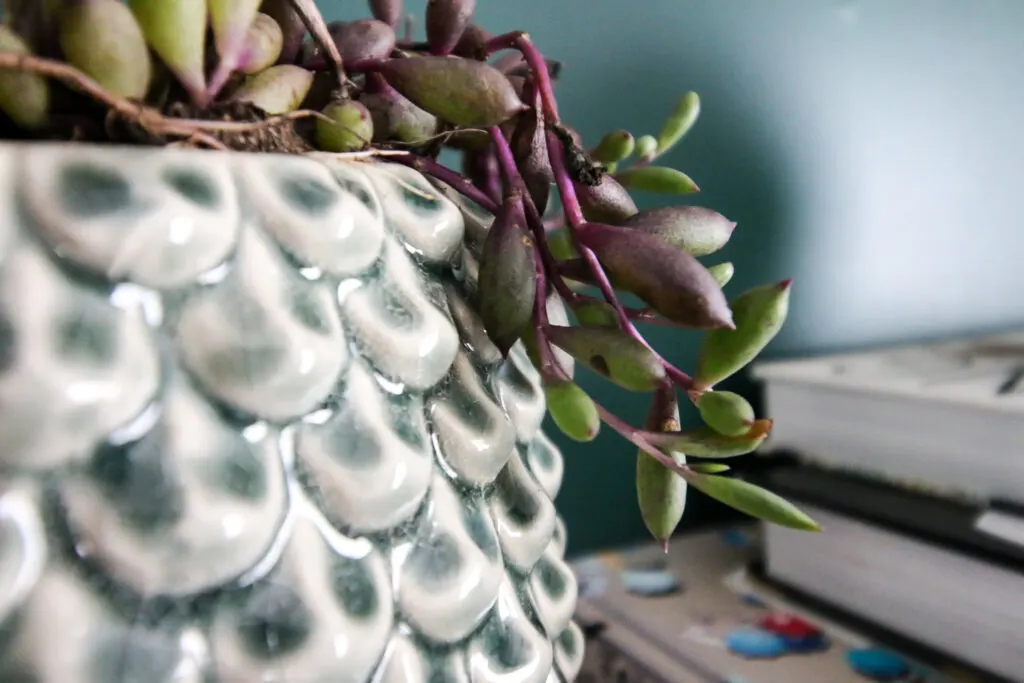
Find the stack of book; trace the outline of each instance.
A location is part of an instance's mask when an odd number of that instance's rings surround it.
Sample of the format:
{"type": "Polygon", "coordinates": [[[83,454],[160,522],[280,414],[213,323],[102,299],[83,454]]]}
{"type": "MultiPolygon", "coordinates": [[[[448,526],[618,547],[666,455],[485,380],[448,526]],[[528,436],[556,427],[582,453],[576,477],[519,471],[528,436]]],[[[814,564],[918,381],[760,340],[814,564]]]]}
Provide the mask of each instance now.
{"type": "Polygon", "coordinates": [[[905,647],[908,642],[939,651],[1007,680],[1024,681],[1024,331],[985,337],[873,350],[866,352],[760,364],[753,373],[764,383],[766,408],[776,424],[763,452],[790,454],[785,464],[749,476],[799,504],[820,522],[825,533],[811,534],[765,525],[762,568],[765,578],[876,630],[905,647]]]}

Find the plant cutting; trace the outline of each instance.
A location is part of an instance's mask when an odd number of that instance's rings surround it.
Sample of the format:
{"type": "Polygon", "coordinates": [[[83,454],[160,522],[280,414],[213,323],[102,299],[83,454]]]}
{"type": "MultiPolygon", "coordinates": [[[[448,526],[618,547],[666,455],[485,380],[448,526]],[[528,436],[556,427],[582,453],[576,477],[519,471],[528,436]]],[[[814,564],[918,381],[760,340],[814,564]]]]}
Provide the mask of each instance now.
{"type": "MultiPolygon", "coordinates": [[[[785,280],[726,296],[734,266],[713,258],[729,241],[736,224],[712,209],[686,203],[640,211],[634,193],[692,196],[700,190],[688,175],[661,162],[697,123],[701,100],[692,91],[683,95],[655,135],[615,130],[588,145],[561,115],[555,93],[562,65],[544,56],[525,31],[493,35],[474,22],[474,0],[428,0],[424,15],[425,39],[416,39],[401,0],[370,0],[368,19],[327,23],[310,0],[6,0],[0,35],[0,104],[3,140],[29,148],[152,149],[153,159],[170,152],[193,159],[300,159],[339,174],[384,172],[408,201],[434,207],[448,201],[459,207],[466,224],[458,249],[442,259],[466,295],[463,310],[450,303],[439,325],[454,323],[477,364],[450,373],[504,373],[521,356],[554,424],[570,439],[588,443],[604,428],[617,432],[636,454],[636,487],[639,509],[652,536],[665,545],[682,517],[688,485],[752,516],[785,526],[816,531],[816,524],[792,504],[748,482],[727,476],[723,460],[755,451],[771,432],[772,420],[758,417],[743,396],[716,388],[756,358],[784,325],[792,282],[785,280]],[[649,395],[650,409],[644,425],[631,425],[602,406],[575,380],[578,372],[594,372],[626,391],[649,395]],[[640,327],[654,324],[701,336],[699,358],[691,373],[674,366],[647,341],[640,327]],[[679,401],[692,402],[705,424],[692,430],[681,428],[679,401]],[[440,162],[443,150],[461,154],[457,167],[440,162]],[[412,176],[429,179],[426,189],[411,186],[412,176]],[[476,324],[487,339],[469,342],[476,324]]],[[[284,398],[235,393],[208,378],[225,367],[197,359],[186,344],[181,361],[234,420],[257,417],[284,433],[302,431],[284,398]]],[[[511,440],[492,471],[471,459],[455,474],[470,483],[464,496],[495,496],[512,519],[538,507],[502,490],[502,479],[520,476],[508,462],[511,440]]],[[[305,248],[301,228],[281,239],[291,259],[305,263],[304,278],[335,277],[328,257],[305,248]]],[[[74,266],[110,265],[67,234],[56,244],[46,232],[54,259],[81,258],[74,266]]],[[[537,569],[540,553],[503,547],[507,563],[529,581],[558,571],[537,569]]],[[[359,385],[350,377],[342,390],[327,382],[321,399],[302,404],[307,426],[317,405],[338,412],[337,394],[359,385]]],[[[428,430],[442,450],[458,448],[458,439],[445,434],[445,412],[428,410],[428,430]]],[[[86,185],[110,202],[122,189],[118,181],[90,176],[86,185]]],[[[177,175],[172,185],[191,197],[214,201],[192,176],[177,175]]],[[[312,207],[326,190],[294,180],[292,197],[312,207]]],[[[471,633],[448,634],[426,616],[417,625],[433,639],[453,643],[471,633]]],[[[186,307],[174,323],[183,336],[207,334],[186,307]]],[[[307,464],[297,436],[296,478],[316,479],[316,466],[307,464]]],[[[568,616],[550,622],[535,608],[550,641],[565,631],[568,616]]],[[[114,278],[112,265],[102,274],[114,284],[131,281],[132,265],[118,262],[126,276],[114,278]]],[[[217,663],[235,658],[240,671],[250,664],[242,655],[220,653],[217,663]]],[[[481,384],[466,400],[479,403],[492,390],[481,384]]],[[[395,396],[414,387],[417,379],[390,385],[395,396]]],[[[508,400],[503,410],[478,421],[508,421],[508,400]]],[[[333,282],[341,298],[350,279],[339,275],[333,282]]],[[[345,191],[374,206],[346,180],[345,191]]],[[[152,277],[136,284],[163,292],[152,277]]],[[[239,338],[238,344],[261,345],[260,340],[239,338]]],[[[140,252],[145,264],[160,255],[140,252]]],[[[486,609],[469,621],[476,629],[486,609]]],[[[338,522],[343,532],[359,526],[338,522]]]]}

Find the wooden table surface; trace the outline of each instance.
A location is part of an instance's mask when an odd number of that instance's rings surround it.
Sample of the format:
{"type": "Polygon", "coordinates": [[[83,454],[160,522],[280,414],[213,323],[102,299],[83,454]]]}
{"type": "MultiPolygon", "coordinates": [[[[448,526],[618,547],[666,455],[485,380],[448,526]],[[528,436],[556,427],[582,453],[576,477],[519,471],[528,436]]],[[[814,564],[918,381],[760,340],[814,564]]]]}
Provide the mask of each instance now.
{"type": "MultiPolygon", "coordinates": [[[[869,681],[851,669],[845,658],[850,648],[869,647],[874,644],[866,637],[799,606],[750,576],[744,567],[756,556],[757,525],[722,532],[715,531],[674,538],[667,557],[654,543],[575,559],[573,565],[581,584],[577,614],[581,624],[603,624],[604,630],[588,643],[587,658],[577,683],[865,683],[869,681]],[[831,644],[827,650],[805,654],[794,654],[768,660],[746,659],[727,650],[724,641],[729,632],[745,625],[753,625],[772,612],[796,615],[823,629],[831,644]],[[683,587],[681,592],[656,598],[629,593],[622,585],[622,570],[660,564],[677,575],[683,587]]],[[[967,672],[948,670],[941,672],[911,661],[918,674],[903,680],[919,683],[943,683],[981,681],[967,672]]]]}

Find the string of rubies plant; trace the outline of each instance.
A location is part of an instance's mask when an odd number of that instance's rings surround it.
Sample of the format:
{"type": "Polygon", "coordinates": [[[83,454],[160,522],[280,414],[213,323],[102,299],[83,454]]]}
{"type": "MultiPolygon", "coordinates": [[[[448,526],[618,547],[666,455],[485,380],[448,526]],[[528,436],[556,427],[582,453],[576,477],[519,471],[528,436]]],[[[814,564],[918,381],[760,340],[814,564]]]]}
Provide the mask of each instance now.
{"type": "Polygon", "coordinates": [[[638,448],[636,494],[650,533],[665,543],[682,516],[687,483],[736,509],[781,525],[811,530],[818,526],[788,501],[742,480],[721,476],[729,468],[718,460],[754,451],[770,433],[772,420],[758,418],[742,396],[713,388],[752,361],[778,332],[788,313],[790,280],[755,287],[728,301],[722,290],[734,272],[730,262],[706,267],[697,259],[722,249],[736,225],[715,211],[695,206],[673,206],[638,212],[629,190],[689,195],[699,189],[685,173],[655,163],[693,127],[701,107],[696,93],[684,94],[656,137],[613,130],[590,151],[561,117],[553,90],[560,66],[546,59],[523,31],[494,36],[472,22],[476,0],[427,0],[424,42],[414,42],[401,0],[369,0],[373,19],[327,23],[310,0],[6,0],[0,35],[0,108],[6,115],[1,136],[7,139],[188,146],[298,154],[331,153],[357,158],[379,156],[418,169],[496,216],[486,235],[467,234],[467,245],[480,261],[475,306],[493,342],[505,354],[520,339],[541,375],[551,418],[566,435],[578,441],[594,440],[603,422],[638,448]],[[645,425],[635,428],[597,404],[576,382],[566,355],[626,390],[653,394],[645,425]],[[636,328],[641,321],[702,331],[698,362],[692,376],[664,360],[636,328]],[[694,431],[679,428],[679,395],[694,403],[705,424],[694,431]],[[462,172],[443,166],[437,158],[444,148],[462,151],[462,172]],[[630,293],[645,303],[641,309],[622,305],[618,294],[630,293]],[[553,185],[562,210],[545,217],[553,185]],[[568,320],[566,305],[577,323],[556,324],[551,319],[568,320]]]}

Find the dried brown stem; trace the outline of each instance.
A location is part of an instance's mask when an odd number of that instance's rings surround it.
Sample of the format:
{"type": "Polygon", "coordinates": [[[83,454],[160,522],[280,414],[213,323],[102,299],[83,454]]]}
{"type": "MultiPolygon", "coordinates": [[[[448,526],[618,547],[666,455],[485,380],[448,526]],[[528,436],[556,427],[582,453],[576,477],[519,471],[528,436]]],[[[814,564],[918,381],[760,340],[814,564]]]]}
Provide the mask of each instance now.
{"type": "Polygon", "coordinates": [[[250,132],[273,127],[292,120],[314,116],[321,117],[320,113],[309,110],[301,110],[253,122],[223,121],[168,117],[153,108],[112,94],[86,74],[63,62],[21,53],[0,51],[0,69],[23,71],[52,79],[95,100],[126,120],[133,122],[152,135],[199,140],[204,139],[208,143],[213,140],[212,133],[233,134],[250,132]]]}
{"type": "Polygon", "coordinates": [[[318,45],[333,71],[341,92],[346,92],[348,87],[348,80],[345,75],[342,57],[316,4],[315,0],[290,0],[292,7],[318,45]]]}

